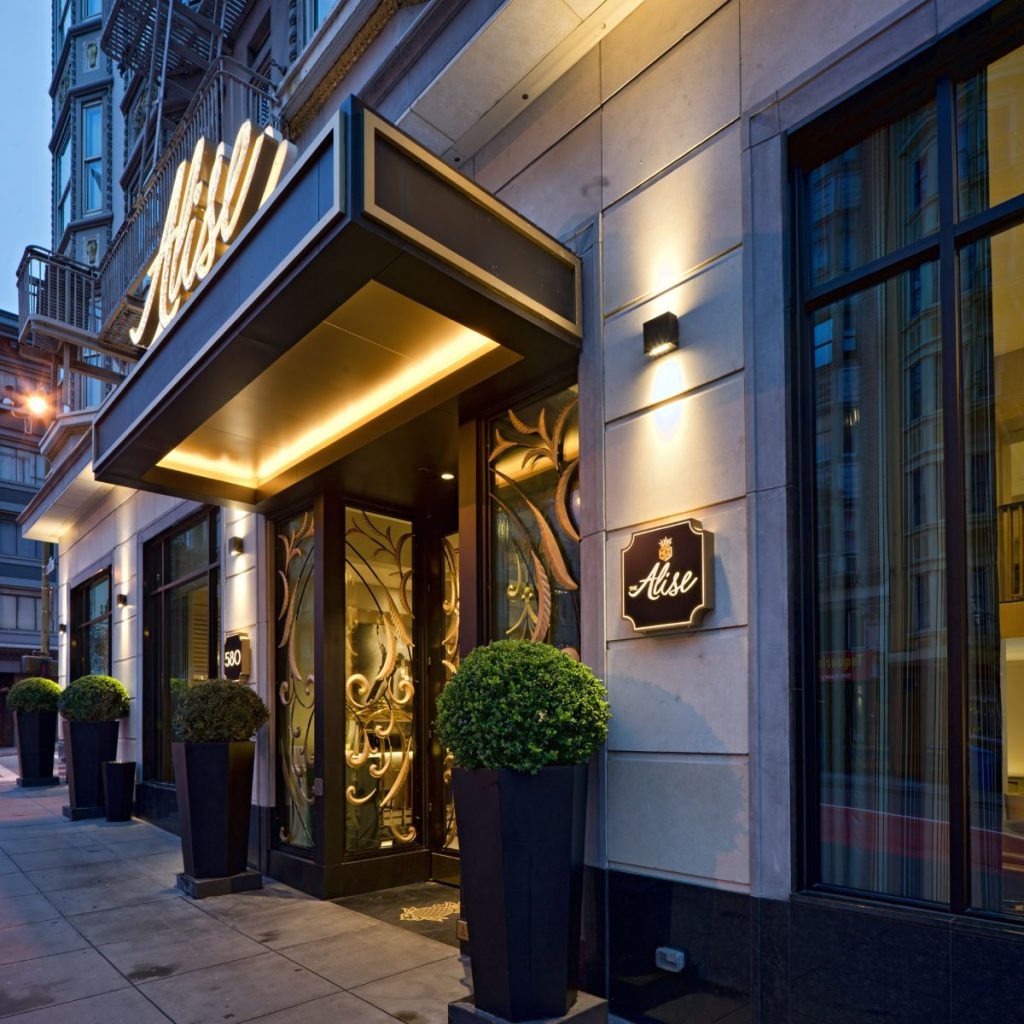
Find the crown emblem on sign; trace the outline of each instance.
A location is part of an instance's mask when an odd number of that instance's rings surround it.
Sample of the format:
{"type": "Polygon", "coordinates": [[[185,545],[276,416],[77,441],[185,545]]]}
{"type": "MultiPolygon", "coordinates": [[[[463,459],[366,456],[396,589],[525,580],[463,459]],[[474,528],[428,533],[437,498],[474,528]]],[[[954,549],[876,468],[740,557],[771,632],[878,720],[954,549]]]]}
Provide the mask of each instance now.
{"type": "Polygon", "coordinates": [[[658,555],[659,560],[663,562],[667,562],[672,558],[673,552],[673,543],[671,537],[664,537],[659,540],[658,555]]]}

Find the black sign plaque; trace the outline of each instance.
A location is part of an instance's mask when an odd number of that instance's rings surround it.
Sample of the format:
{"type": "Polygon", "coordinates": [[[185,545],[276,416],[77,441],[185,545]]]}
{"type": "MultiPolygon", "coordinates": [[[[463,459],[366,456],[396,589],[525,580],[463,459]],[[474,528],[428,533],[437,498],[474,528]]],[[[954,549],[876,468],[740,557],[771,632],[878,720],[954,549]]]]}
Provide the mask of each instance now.
{"type": "Polygon", "coordinates": [[[223,657],[223,667],[225,678],[234,681],[247,681],[251,671],[251,650],[249,638],[245,632],[235,632],[227,635],[224,642],[223,657]]]}
{"type": "Polygon", "coordinates": [[[713,609],[714,555],[712,533],[702,529],[698,520],[686,519],[679,522],[635,533],[622,552],[622,615],[639,631],[699,626],[705,613],[713,609]]]}

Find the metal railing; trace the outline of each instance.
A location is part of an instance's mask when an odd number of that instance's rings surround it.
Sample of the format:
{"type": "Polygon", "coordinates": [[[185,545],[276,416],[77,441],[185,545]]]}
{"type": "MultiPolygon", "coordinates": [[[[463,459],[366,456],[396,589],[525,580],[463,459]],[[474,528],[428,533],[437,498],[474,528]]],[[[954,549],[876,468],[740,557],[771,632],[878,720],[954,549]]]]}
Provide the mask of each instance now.
{"type": "MultiPolygon", "coordinates": [[[[36,246],[27,248],[18,270],[19,314],[24,341],[48,353],[55,353],[65,344],[98,348],[108,356],[134,358],[137,354],[127,332],[138,320],[141,308],[140,289],[159,242],[178,165],[190,157],[199,138],[231,143],[243,121],[250,120],[259,128],[279,125],[279,107],[271,82],[230,58],[223,56],[214,61],[97,269],[36,246]]],[[[65,404],[80,405],[73,400],[65,404]]]]}
{"type": "Polygon", "coordinates": [[[112,241],[99,269],[102,330],[117,330],[114,321],[123,309],[126,297],[132,297],[143,278],[160,239],[178,165],[190,157],[199,138],[204,137],[214,142],[226,141],[230,144],[243,120],[252,120],[256,126],[279,125],[279,108],[272,83],[231,58],[221,56],[213,62],[127,217],[112,241]]]}
{"type": "Polygon", "coordinates": [[[19,311],[19,318],[23,328],[29,320],[51,322],[55,325],[63,324],[81,333],[94,334],[99,330],[100,322],[96,270],[69,258],[31,245],[25,251],[17,272],[19,311]]]}
{"type": "Polygon", "coordinates": [[[999,572],[1000,602],[1024,601],[1024,501],[999,506],[999,572]]]}
{"type": "Polygon", "coordinates": [[[246,7],[246,0],[103,0],[101,48],[122,66],[144,71],[156,64],[166,63],[167,70],[173,73],[186,64],[198,63],[204,65],[218,45],[218,37],[229,36],[246,7]]]}

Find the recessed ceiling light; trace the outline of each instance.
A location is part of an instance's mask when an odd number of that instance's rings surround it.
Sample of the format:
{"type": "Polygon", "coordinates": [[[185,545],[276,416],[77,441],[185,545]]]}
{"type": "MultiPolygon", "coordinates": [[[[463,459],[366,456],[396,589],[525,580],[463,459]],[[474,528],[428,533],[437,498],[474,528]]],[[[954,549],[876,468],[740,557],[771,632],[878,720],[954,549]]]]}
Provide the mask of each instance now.
{"type": "Polygon", "coordinates": [[[450,472],[442,472],[440,475],[441,479],[445,481],[451,481],[455,479],[455,475],[450,472]]]}

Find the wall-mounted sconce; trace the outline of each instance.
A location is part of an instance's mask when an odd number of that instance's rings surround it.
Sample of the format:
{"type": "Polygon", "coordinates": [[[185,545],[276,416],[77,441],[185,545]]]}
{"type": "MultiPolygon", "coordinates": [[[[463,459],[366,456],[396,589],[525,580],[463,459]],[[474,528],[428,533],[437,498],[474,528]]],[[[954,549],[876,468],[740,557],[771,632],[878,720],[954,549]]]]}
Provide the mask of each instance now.
{"type": "Polygon", "coordinates": [[[60,635],[65,635],[67,632],[67,625],[62,622],[58,624],[58,631],[60,635]]]}
{"type": "Polygon", "coordinates": [[[116,595],[116,602],[117,606],[123,608],[128,606],[129,602],[128,598],[128,594],[123,592],[116,595]]]}
{"type": "Polygon", "coordinates": [[[678,318],[674,312],[668,311],[648,321],[643,324],[643,338],[644,352],[646,356],[653,358],[666,354],[677,349],[679,345],[679,329],[678,318]]]}
{"type": "Polygon", "coordinates": [[[233,536],[229,538],[228,545],[228,551],[233,556],[238,556],[242,554],[244,550],[244,539],[240,536],[233,536]]]}

